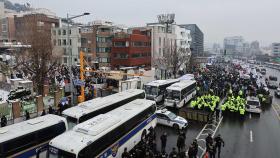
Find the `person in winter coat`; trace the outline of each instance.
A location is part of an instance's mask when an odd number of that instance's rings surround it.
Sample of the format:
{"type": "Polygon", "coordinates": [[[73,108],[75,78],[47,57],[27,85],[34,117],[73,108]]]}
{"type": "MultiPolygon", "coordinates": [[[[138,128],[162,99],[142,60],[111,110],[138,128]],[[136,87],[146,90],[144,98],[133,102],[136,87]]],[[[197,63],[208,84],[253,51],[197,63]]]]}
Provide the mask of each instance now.
{"type": "Polygon", "coordinates": [[[216,149],[218,149],[218,158],[220,158],[221,148],[223,144],[223,148],[225,144],[223,139],[222,139],[220,134],[218,134],[218,136],[214,138],[215,143],[216,145],[216,149]]]}
{"type": "Polygon", "coordinates": [[[160,137],[161,141],[161,151],[164,152],[165,152],[166,145],[167,141],[167,134],[165,131],[164,134],[160,137]]]}

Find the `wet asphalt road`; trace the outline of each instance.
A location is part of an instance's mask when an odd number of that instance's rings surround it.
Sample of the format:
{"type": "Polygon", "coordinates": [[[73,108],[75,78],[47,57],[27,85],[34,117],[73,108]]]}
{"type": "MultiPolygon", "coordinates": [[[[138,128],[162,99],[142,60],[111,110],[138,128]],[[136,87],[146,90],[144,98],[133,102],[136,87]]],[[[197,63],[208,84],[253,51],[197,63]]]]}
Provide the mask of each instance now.
{"type": "MultiPolygon", "coordinates": [[[[176,143],[177,145],[177,140],[179,132],[175,130],[171,127],[161,126],[163,125],[157,125],[156,129],[157,149],[159,151],[161,151],[161,145],[160,136],[165,132],[167,132],[167,141],[166,152],[169,154],[172,150],[173,147],[176,147],[177,150],[177,148],[176,143]]],[[[195,138],[199,133],[204,126],[204,124],[196,122],[189,122],[189,125],[187,130],[186,131],[186,147],[187,147],[192,143],[195,138]]]]}
{"type": "MultiPolygon", "coordinates": [[[[280,158],[280,121],[273,107],[270,106],[265,108],[261,115],[259,117],[254,115],[247,115],[243,120],[238,117],[233,116],[225,117],[218,131],[224,139],[226,144],[222,150],[221,157],[224,158],[280,158]]],[[[272,74],[280,79],[280,71],[277,70],[267,69],[267,76],[272,74]]],[[[273,105],[280,105],[280,99],[273,97],[273,105]]],[[[274,95],[274,90],[271,90],[271,94],[274,95]]]]}
{"type": "MultiPolygon", "coordinates": [[[[273,97],[273,104],[274,108],[271,106],[264,108],[262,113],[260,116],[247,114],[242,120],[239,116],[230,115],[232,116],[225,116],[217,133],[217,134],[221,134],[225,142],[225,146],[222,150],[221,154],[221,158],[280,158],[280,117],[276,116],[278,115],[275,110],[278,106],[280,114],[280,99],[273,97]]],[[[157,135],[157,147],[160,151],[160,137],[164,132],[168,132],[168,137],[166,151],[169,153],[172,149],[172,147],[176,147],[177,137],[178,139],[178,134],[173,128],[158,125],[156,129],[157,135]]],[[[203,128],[204,124],[196,123],[194,122],[190,124],[186,133],[186,147],[188,147],[193,140],[198,134],[202,128],[203,128]]],[[[278,82],[280,79],[280,71],[267,68],[267,75],[265,76],[273,75],[278,77],[278,82]]],[[[272,95],[274,96],[274,90],[270,90],[272,95]]]]}

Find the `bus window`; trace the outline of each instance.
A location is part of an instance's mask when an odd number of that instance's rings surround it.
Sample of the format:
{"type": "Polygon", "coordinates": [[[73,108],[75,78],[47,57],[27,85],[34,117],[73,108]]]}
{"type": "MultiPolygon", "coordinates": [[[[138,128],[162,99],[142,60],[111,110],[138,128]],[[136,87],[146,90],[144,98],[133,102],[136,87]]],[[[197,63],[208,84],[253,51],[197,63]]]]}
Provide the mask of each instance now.
{"type": "Polygon", "coordinates": [[[66,131],[65,123],[63,122],[60,123],[55,125],[54,125],[50,127],[48,127],[39,131],[38,132],[38,140],[43,141],[41,142],[46,141],[50,139],[53,138],[58,135],[66,131]]]}
{"type": "Polygon", "coordinates": [[[178,91],[174,91],[168,90],[168,92],[167,99],[178,100],[180,100],[181,96],[180,97],[180,92],[178,91]]]}
{"type": "Polygon", "coordinates": [[[151,95],[158,95],[158,88],[156,87],[150,86],[146,86],[145,88],[146,94],[151,95]]]}
{"type": "Polygon", "coordinates": [[[10,155],[11,155],[25,148],[30,147],[35,143],[36,139],[35,134],[29,134],[18,138],[12,139],[14,140],[9,140],[9,141],[4,143],[3,146],[3,151],[5,151],[10,155]]]}
{"type": "Polygon", "coordinates": [[[176,100],[181,100],[180,93],[179,91],[174,91],[172,92],[173,94],[173,99],[175,100],[178,99],[176,100]]]}

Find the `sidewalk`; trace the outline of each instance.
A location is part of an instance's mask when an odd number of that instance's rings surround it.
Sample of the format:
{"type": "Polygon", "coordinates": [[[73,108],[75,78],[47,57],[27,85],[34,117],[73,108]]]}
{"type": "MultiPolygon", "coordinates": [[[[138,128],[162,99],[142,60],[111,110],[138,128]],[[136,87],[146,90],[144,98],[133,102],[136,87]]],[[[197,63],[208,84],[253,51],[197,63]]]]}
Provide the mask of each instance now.
{"type": "MultiPolygon", "coordinates": [[[[7,123],[7,125],[10,125],[24,121],[25,121],[25,116],[23,116],[14,120],[12,119],[13,120],[8,120],[7,123]]],[[[34,114],[30,114],[30,119],[35,118],[41,115],[41,113],[36,114],[38,113],[32,113],[34,114]]]]}

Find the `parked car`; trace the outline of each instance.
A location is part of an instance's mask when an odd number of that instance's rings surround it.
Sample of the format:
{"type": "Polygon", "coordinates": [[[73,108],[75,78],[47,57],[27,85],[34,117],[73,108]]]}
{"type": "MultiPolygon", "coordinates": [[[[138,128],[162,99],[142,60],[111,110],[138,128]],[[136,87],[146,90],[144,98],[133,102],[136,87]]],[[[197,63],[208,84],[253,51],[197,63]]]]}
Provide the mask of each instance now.
{"type": "Polygon", "coordinates": [[[168,109],[162,109],[164,110],[160,110],[156,111],[157,119],[158,124],[159,124],[175,128],[177,130],[181,129],[185,129],[188,125],[188,121],[185,119],[179,116],[178,116],[170,111],[166,110],[168,109]]]}
{"type": "Polygon", "coordinates": [[[263,67],[260,71],[261,74],[264,75],[266,74],[266,69],[264,68],[263,67]]]}
{"type": "Polygon", "coordinates": [[[269,80],[273,81],[277,81],[277,77],[275,76],[269,76],[269,80]]]}
{"type": "Polygon", "coordinates": [[[278,88],[278,84],[277,81],[271,80],[270,81],[269,80],[267,84],[268,88],[273,89],[277,89],[278,88]]]}
{"type": "Polygon", "coordinates": [[[257,97],[249,96],[248,95],[246,102],[246,106],[245,108],[246,112],[252,113],[259,114],[262,112],[261,107],[261,105],[259,99],[257,97]]]}
{"type": "Polygon", "coordinates": [[[280,88],[276,88],[278,89],[275,91],[275,97],[280,98],[280,88]]]}

